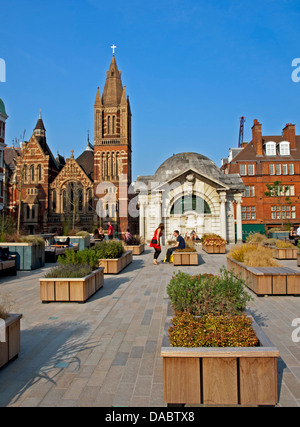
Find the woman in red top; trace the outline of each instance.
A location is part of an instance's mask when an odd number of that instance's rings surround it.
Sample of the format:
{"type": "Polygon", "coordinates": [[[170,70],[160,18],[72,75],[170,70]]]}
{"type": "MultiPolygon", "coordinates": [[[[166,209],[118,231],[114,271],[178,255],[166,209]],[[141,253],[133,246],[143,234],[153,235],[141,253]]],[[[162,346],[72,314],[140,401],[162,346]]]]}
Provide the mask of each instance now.
{"type": "Polygon", "coordinates": [[[161,223],[157,229],[155,231],[153,239],[151,240],[150,247],[152,247],[155,249],[154,258],[154,262],[153,260],[154,265],[158,265],[158,264],[157,260],[161,252],[161,250],[160,239],[163,233],[164,227],[165,226],[161,223]]]}

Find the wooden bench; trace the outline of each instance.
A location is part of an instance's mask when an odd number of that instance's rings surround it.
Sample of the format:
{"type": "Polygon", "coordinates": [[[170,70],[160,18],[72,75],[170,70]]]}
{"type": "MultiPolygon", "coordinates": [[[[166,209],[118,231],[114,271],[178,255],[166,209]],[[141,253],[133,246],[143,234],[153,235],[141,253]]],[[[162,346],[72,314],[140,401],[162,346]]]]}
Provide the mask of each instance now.
{"type": "Polygon", "coordinates": [[[249,288],[258,295],[300,295],[300,272],[286,267],[248,267],[239,262],[228,257],[227,260],[227,266],[228,270],[232,271],[241,277],[249,288]]]}
{"type": "Polygon", "coordinates": [[[7,275],[5,274],[13,275],[17,275],[16,260],[16,256],[14,255],[12,255],[9,257],[10,259],[4,261],[0,260],[0,269],[1,275],[7,275]]]}
{"type": "Polygon", "coordinates": [[[54,263],[56,262],[59,255],[64,255],[67,249],[71,250],[78,251],[79,247],[78,243],[73,245],[74,246],[56,245],[51,245],[50,247],[46,247],[45,250],[45,262],[50,263],[54,263]]]}

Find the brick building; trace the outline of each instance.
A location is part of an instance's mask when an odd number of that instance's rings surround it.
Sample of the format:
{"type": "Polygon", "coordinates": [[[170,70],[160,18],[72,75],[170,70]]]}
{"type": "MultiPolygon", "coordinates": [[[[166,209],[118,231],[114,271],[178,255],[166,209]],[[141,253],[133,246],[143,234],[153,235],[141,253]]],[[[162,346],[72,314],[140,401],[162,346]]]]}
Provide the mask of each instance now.
{"type": "Polygon", "coordinates": [[[229,157],[223,160],[222,170],[226,173],[239,173],[246,187],[243,193],[242,212],[243,230],[255,230],[255,225],[259,224],[264,225],[266,230],[273,227],[280,227],[283,223],[300,224],[300,207],[299,203],[300,187],[300,135],[295,135],[295,125],[289,123],[284,128],[281,135],[275,135],[267,136],[262,134],[262,125],[255,119],[252,129],[252,140],[248,143],[243,143],[242,147],[230,149],[229,157]],[[288,187],[286,194],[282,194],[281,200],[277,197],[266,196],[267,184],[271,184],[277,181],[288,187]],[[290,199],[285,200],[286,196],[290,199]]]}
{"type": "Polygon", "coordinates": [[[94,108],[95,119],[94,140],[94,146],[88,141],[87,147],[78,158],[74,159],[74,150],[72,150],[70,158],[66,159],[59,155],[55,159],[46,140],[46,131],[41,114],[31,137],[29,141],[23,143],[20,151],[10,147],[6,152],[6,165],[8,170],[7,197],[10,201],[11,211],[16,218],[20,215],[22,231],[27,233],[60,232],[67,223],[71,228],[91,230],[96,226],[100,225],[107,227],[108,220],[113,223],[115,231],[124,233],[129,226],[133,233],[137,233],[138,224],[136,219],[131,220],[128,214],[128,188],[131,183],[132,176],[131,125],[131,113],[129,100],[121,81],[121,73],[118,69],[114,54],[107,75],[102,97],[98,87],[94,108]]]}

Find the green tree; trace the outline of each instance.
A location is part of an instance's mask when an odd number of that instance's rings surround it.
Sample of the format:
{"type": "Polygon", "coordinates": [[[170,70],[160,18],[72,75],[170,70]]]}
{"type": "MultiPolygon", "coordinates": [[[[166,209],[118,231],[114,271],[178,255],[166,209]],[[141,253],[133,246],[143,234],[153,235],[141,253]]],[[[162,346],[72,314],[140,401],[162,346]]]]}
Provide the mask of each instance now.
{"type": "Polygon", "coordinates": [[[268,197],[272,197],[276,198],[276,204],[280,206],[281,217],[282,221],[282,227],[283,229],[284,221],[282,215],[282,209],[283,205],[290,204],[292,203],[289,196],[287,196],[287,194],[289,190],[289,186],[283,184],[279,181],[275,181],[271,184],[266,184],[267,188],[267,190],[264,194],[268,197]]]}

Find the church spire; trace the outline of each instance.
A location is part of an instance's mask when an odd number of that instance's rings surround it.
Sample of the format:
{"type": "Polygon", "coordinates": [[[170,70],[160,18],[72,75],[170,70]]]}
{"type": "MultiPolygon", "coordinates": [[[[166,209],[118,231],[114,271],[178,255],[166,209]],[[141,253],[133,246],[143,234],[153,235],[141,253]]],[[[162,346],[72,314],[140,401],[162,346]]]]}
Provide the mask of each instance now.
{"type": "Polygon", "coordinates": [[[123,90],[121,79],[121,73],[118,69],[116,62],[115,55],[113,55],[109,70],[107,72],[107,76],[103,92],[102,98],[102,102],[104,106],[116,106],[120,104],[123,90]]]}
{"type": "Polygon", "coordinates": [[[34,135],[38,135],[45,136],[45,132],[46,130],[44,126],[44,124],[42,118],[41,110],[40,108],[39,118],[35,127],[34,132],[33,130],[34,135]]]}
{"type": "Polygon", "coordinates": [[[102,102],[100,92],[100,90],[98,86],[97,90],[95,102],[95,107],[102,106],[102,102]]]}

